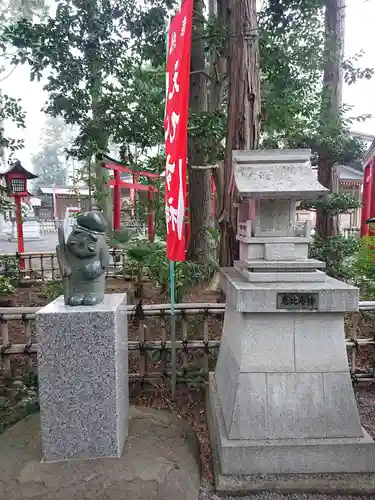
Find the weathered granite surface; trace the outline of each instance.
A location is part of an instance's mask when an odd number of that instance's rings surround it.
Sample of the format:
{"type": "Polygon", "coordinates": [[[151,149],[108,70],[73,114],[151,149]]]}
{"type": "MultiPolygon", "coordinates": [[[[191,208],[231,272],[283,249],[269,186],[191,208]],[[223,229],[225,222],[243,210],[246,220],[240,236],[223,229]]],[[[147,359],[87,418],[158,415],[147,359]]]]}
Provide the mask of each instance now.
{"type": "Polygon", "coordinates": [[[168,412],[139,407],[130,407],[129,412],[129,433],[120,458],[105,458],[86,460],[73,460],[55,463],[41,463],[42,453],[40,442],[40,424],[39,415],[34,415],[25,419],[6,431],[0,438],[0,500],[197,500],[200,485],[199,454],[198,442],[195,434],[186,421],[168,412]]]}
{"type": "Polygon", "coordinates": [[[39,389],[41,412],[41,432],[44,461],[55,461],[73,458],[92,458],[104,456],[120,456],[127,433],[128,397],[128,361],[126,295],[122,294],[105,295],[104,302],[93,306],[66,306],[61,296],[36,313],[38,356],[39,389]]]}
{"type": "Polygon", "coordinates": [[[278,150],[233,151],[233,165],[236,185],[241,196],[257,199],[270,198],[274,199],[279,198],[285,200],[292,197],[303,199],[314,198],[325,193],[327,189],[320,184],[312,171],[310,162],[311,150],[278,150]]]}
{"type": "MultiPolygon", "coordinates": [[[[358,310],[359,297],[359,293],[357,288],[327,276],[324,282],[305,281],[301,282],[294,282],[286,280],[283,282],[251,282],[247,281],[233,268],[222,268],[220,274],[220,284],[226,295],[227,301],[234,305],[235,309],[240,312],[253,312],[257,313],[280,312],[277,308],[277,293],[290,292],[303,293],[307,292],[319,294],[319,312],[346,312],[358,310]]],[[[268,272],[270,276],[279,274],[276,266],[268,269],[264,266],[261,270],[261,274],[268,272]]],[[[283,261],[281,264],[283,270],[288,267],[283,261]]]]}
{"type": "MultiPolygon", "coordinates": [[[[363,436],[355,438],[319,438],[315,439],[298,437],[285,439],[264,439],[255,437],[252,439],[230,438],[226,429],[216,383],[215,375],[211,373],[210,377],[209,392],[207,398],[208,420],[211,442],[213,446],[216,462],[216,474],[221,477],[232,476],[257,476],[258,482],[261,481],[263,475],[269,475],[270,481],[284,478],[289,475],[308,474],[313,480],[314,474],[331,474],[334,481],[336,475],[348,473],[353,476],[371,473],[375,470],[374,442],[364,429],[363,436]]],[[[360,475],[357,480],[355,491],[361,492],[360,475]]],[[[290,491],[298,491],[294,484],[289,484],[290,491]]],[[[373,483],[371,492],[375,492],[375,483],[373,483]]],[[[313,483],[310,483],[311,491],[314,491],[313,483]]]]}

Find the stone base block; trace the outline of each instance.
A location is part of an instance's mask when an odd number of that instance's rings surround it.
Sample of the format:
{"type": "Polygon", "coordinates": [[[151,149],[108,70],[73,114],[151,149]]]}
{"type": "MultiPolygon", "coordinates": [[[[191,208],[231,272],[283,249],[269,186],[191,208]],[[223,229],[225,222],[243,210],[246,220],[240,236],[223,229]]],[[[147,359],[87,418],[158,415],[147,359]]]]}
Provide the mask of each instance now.
{"type": "MultiPolygon", "coordinates": [[[[357,288],[327,276],[324,282],[314,281],[309,283],[303,282],[298,283],[285,281],[281,282],[250,282],[234,268],[221,268],[220,279],[220,285],[226,295],[226,300],[234,305],[235,309],[240,312],[254,313],[279,312],[290,313],[290,311],[277,308],[277,293],[307,293],[319,295],[318,312],[343,312],[358,311],[359,292],[357,288]]],[[[266,273],[280,273],[280,269],[284,272],[295,272],[294,262],[250,261],[245,263],[249,272],[266,273]]],[[[301,260],[297,262],[297,272],[307,272],[313,268],[317,269],[319,262],[312,259],[306,259],[305,264],[301,260]]],[[[301,312],[306,312],[302,308],[301,312]]]]}
{"type": "Polygon", "coordinates": [[[309,494],[318,494],[320,499],[322,495],[346,495],[361,495],[361,499],[366,495],[373,495],[375,492],[375,475],[371,473],[365,474],[356,473],[340,474],[326,474],[268,475],[257,476],[245,475],[222,475],[217,468],[217,462],[213,456],[213,462],[215,489],[218,496],[227,498],[228,495],[237,497],[242,496],[247,496],[252,493],[265,492],[276,492],[284,495],[296,493],[309,494]]]}
{"type": "Polygon", "coordinates": [[[306,283],[316,282],[323,283],[326,281],[326,274],[320,270],[305,272],[279,272],[275,271],[269,272],[250,272],[242,263],[234,262],[234,268],[248,281],[258,283],[277,283],[281,282],[306,283]]]}
{"type": "Polygon", "coordinates": [[[369,488],[375,492],[375,481],[373,477],[370,482],[363,482],[363,477],[375,473],[375,443],[365,430],[363,438],[251,440],[232,440],[228,439],[216,386],[215,374],[211,373],[207,398],[207,414],[211,444],[214,454],[216,484],[217,488],[228,493],[239,492],[258,491],[268,489],[284,491],[316,491],[323,492],[325,488],[331,492],[344,490],[362,492],[369,488]]]}
{"type": "Polygon", "coordinates": [[[38,367],[41,416],[41,433],[44,461],[49,462],[81,458],[120,457],[128,430],[128,356],[126,295],[122,294],[105,295],[103,303],[92,306],[66,306],[61,296],[36,313],[38,352],[38,367]]]}

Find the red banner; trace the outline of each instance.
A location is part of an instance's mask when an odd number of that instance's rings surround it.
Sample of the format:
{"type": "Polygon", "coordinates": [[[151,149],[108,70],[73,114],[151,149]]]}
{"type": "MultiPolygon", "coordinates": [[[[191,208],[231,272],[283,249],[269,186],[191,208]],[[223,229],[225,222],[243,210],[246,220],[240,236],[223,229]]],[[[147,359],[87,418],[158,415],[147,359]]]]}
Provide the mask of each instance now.
{"type": "Polygon", "coordinates": [[[185,0],[180,9],[171,21],[168,36],[166,75],[166,109],[164,122],[166,154],[165,187],[166,218],[167,226],[167,255],[169,260],[178,261],[186,260],[185,245],[185,232],[184,225],[186,202],[187,147],[187,138],[190,68],[190,60],[192,29],[193,0],[185,0]]]}

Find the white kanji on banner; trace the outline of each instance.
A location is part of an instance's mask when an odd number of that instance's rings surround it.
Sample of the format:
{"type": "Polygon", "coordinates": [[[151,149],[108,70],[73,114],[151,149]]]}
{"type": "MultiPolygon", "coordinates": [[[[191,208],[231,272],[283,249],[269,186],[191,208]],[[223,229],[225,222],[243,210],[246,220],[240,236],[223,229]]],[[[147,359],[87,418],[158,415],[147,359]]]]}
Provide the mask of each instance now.
{"type": "Polygon", "coordinates": [[[166,142],[169,138],[170,143],[173,143],[174,140],[176,135],[176,129],[179,122],[180,116],[174,111],[173,111],[170,118],[167,115],[168,124],[167,129],[165,133],[165,140],[166,142]]]}
{"type": "Polygon", "coordinates": [[[169,100],[173,98],[175,94],[175,92],[178,93],[179,91],[179,87],[178,80],[179,74],[177,70],[178,70],[179,61],[177,60],[175,64],[172,82],[173,82],[172,92],[169,92],[168,97],[169,100]]]}
{"type": "Polygon", "coordinates": [[[176,48],[177,39],[176,34],[175,32],[172,32],[171,41],[170,45],[169,54],[171,55],[176,48]]]}
{"type": "Polygon", "coordinates": [[[177,217],[177,230],[178,238],[180,241],[182,240],[184,224],[185,210],[185,202],[184,198],[185,198],[183,190],[183,184],[182,169],[183,171],[182,159],[178,159],[179,177],[179,192],[178,196],[177,217]]]}
{"type": "Polygon", "coordinates": [[[175,170],[175,162],[171,163],[171,155],[167,155],[166,166],[166,180],[168,191],[169,191],[171,187],[172,175],[174,174],[175,170]]]}
{"type": "Polygon", "coordinates": [[[186,201],[187,191],[186,183],[187,171],[187,139],[189,92],[191,41],[192,33],[193,0],[183,0],[179,10],[172,19],[170,23],[168,41],[168,50],[166,68],[166,105],[164,121],[166,162],[165,171],[165,208],[167,227],[167,257],[173,261],[186,261],[186,248],[187,240],[185,232],[186,201]]]}

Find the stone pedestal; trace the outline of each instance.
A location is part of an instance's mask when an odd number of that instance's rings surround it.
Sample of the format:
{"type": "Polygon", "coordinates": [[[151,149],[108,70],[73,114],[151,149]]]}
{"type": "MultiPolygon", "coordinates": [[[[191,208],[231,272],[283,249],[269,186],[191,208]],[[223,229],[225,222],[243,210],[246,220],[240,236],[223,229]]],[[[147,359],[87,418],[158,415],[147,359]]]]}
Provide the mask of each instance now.
{"type": "MultiPolygon", "coordinates": [[[[211,441],[216,457],[216,476],[218,484],[227,484],[225,478],[237,476],[228,492],[239,487],[251,490],[259,489],[259,475],[266,475],[269,486],[276,487],[269,478],[275,475],[296,475],[296,479],[288,484],[291,490],[298,490],[299,474],[310,474],[310,490],[314,490],[311,475],[352,473],[351,486],[355,483],[360,492],[360,480],[354,476],[375,471],[375,448],[373,440],[361,426],[349,372],[344,339],[344,311],[357,310],[359,292],[355,288],[328,277],[325,283],[248,283],[232,268],[222,270],[222,283],[227,299],[223,335],[215,373],[210,374],[208,412],[211,441]],[[279,309],[277,296],[281,290],[297,294],[319,294],[319,303],[315,311],[279,309]]],[[[331,475],[327,481],[333,491],[337,477],[331,475]]]]}
{"type": "Polygon", "coordinates": [[[77,458],[120,457],[127,433],[128,399],[128,361],[126,295],[121,294],[105,295],[104,303],[93,306],[65,306],[63,297],[58,298],[36,313],[38,356],[39,389],[41,413],[41,435],[44,461],[56,461],[77,458]]]}

